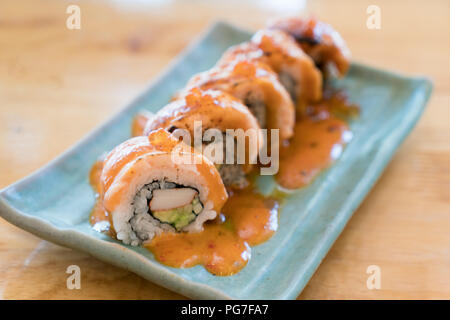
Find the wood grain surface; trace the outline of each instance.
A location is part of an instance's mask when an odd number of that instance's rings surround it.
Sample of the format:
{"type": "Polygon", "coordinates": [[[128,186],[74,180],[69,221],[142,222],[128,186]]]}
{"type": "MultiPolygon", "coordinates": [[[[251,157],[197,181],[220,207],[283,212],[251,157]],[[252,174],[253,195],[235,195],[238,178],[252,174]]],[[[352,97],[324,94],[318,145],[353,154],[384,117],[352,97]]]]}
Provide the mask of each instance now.
{"type": "MultiPolygon", "coordinates": [[[[450,56],[450,4],[449,0],[411,1],[278,1],[278,6],[269,1],[172,1],[154,0],[143,6],[134,5],[132,1],[74,1],[81,9],[81,30],[66,29],[66,9],[71,1],[49,0],[1,0],[0,6],[0,189],[34,171],[58,155],[119,110],[141,92],[148,84],[182,49],[214,20],[221,19],[254,29],[263,26],[268,18],[289,13],[312,13],[335,26],[346,40],[356,61],[409,74],[430,76],[435,86],[431,100],[420,122],[398,151],[377,184],[357,211],[298,299],[408,299],[427,298],[450,299],[450,78],[447,60],[450,56]],[[376,3],[381,9],[381,30],[370,30],[366,27],[367,7],[376,3]],[[371,264],[381,268],[381,290],[368,290],[366,269],[371,264]]],[[[184,297],[153,284],[127,271],[105,264],[90,256],[46,242],[0,219],[0,299],[180,299],[184,297]],[[67,290],[66,285],[66,267],[74,264],[81,267],[81,290],[67,290]]]]}

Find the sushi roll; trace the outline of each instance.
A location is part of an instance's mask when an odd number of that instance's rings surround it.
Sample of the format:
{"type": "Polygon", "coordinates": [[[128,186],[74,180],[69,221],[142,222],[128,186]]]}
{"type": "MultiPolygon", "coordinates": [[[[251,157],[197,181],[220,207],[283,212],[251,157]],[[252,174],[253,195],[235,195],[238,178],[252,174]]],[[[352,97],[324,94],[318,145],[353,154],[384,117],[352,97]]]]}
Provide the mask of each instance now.
{"type": "Polygon", "coordinates": [[[249,109],[257,119],[261,128],[274,129],[279,129],[279,137],[283,140],[292,137],[295,120],[295,107],[289,94],[280,82],[277,76],[270,67],[265,64],[258,61],[246,60],[235,60],[228,63],[223,63],[209,70],[194,76],[189,80],[185,90],[189,91],[192,88],[197,87],[206,90],[210,89],[219,90],[226,92],[238,99],[249,108],[249,109]]]}
{"type": "Polygon", "coordinates": [[[342,37],[332,26],[314,18],[308,18],[293,17],[276,20],[268,24],[268,28],[273,29],[280,30],[294,37],[300,47],[313,59],[316,64],[322,71],[326,77],[332,76],[341,77],[347,73],[350,65],[350,51],[342,37]]]}
{"type": "MultiPolygon", "coordinates": [[[[239,188],[244,188],[249,183],[244,176],[252,169],[252,164],[256,163],[259,150],[264,146],[264,140],[258,122],[246,106],[238,100],[227,93],[215,90],[202,90],[198,88],[194,88],[179,97],[179,99],[172,102],[167,105],[159,111],[150,119],[145,128],[144,133],[149,133],[154,130],[162,128],[174,133],[178,129],[183,129],[188,131],[192,138],[195,134],[195,121],[201,121],[202,127],[202,138],[206,129],[217,129],[222,135],[221,139],[224,148],[222,153],[222,157],[214,160],[225,185],[228,187],[239,188]],[[226,148],[226,141],[227,136],[226,131],[229,129],[241,129],[245,132],[253,133],[252,142],[250,138],[245,141],[245,160],[242,164],[237,163],[237,153],[235,149],[226,148]],[[227,163],[226,159],[228,152],[233,152],[234,158],[232,163],[227,163]]],[[[211,143],[215,143],[218,141],[202,141],[202,148],[211,143]]],[[[195,141],[191,138],[191,144],[195,141]]]]}
{"type": "Polygon", "coordinates": [[[260,30],[252,37],[251,41],[232,47],[226,51],[219,63],[225,63],[236,59],[247,60],[258,60],[268,65],[278,76],[281,83],[289,93],[296,106],[309,102],[315,102],[321,99],[322,95],[322,75],[319,69],[315,65],[313,60],[307,55],[302,50],[291,36],[281,31],[275,30],[260,30]]]}
{"type": "Polygon", "coordinates": [[[173,157],[176,147],[180,147],[180,142],[162,129],[151,132],[148,136],[141,136],[129,139],[113,149],[106,157],[100,179],[100,195],[103,207],[109,215],[111,224],[117,238],[126,244],[138,245],[145,241],[151,240],[154,236],[163,232],[198,232],[202,230],[204,222],[215,218],[226,201],[228,196],[219,173],[212,162],[194,150],[190,146],[184,145],[179,152],[189,154],[195,160],[190,163],[178,163],[173,157]]]}

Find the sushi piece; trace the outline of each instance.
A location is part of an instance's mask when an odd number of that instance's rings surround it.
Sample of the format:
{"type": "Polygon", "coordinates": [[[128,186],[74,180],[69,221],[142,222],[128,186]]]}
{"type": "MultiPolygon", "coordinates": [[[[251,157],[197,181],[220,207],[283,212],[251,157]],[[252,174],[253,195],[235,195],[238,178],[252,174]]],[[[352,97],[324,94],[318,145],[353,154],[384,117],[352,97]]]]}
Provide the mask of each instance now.
{"type": "Polygon", "coordinates": [[[276,30],[260,30],[252,37],[251,41],[230,48],[226,52],[219,63],[229,62],[235,59],[248,60],[258,60],[270,66],[278,76],[281,83],[289,93],[296,106],[302,105],[309,102],[315,102],[320,100],[322,96],[322,75],[319,69],[315,65],[313,60],[307,55],[303,51],[297,44],[294,38],[284,32],[276,30]]]}
{"type": "MultiPolygon", "coordinates": [[[[191,137],[195,137],[195,122],[201,121],[203,133],[201,132],[202,137],[207,129],[216,129],[220,132],[223,148],[222,157],[212,159],[216,164],[224,183],[227,187],[242,188],[248,185],[245,175],[251,170],[252,164],[256,163],[259,150],[264,146],[264,140],[258,122],[246,106],[238,100],[227,93],[215,90],[202,90],[198,88],[194,88],[182,95],[176,100],[167,105],[158,112],[150,120],[147,124],[144,132],[149,133],[153,130],[162,128],[174,133],[177,129],[183,129],[188,131],[191,137]],[[253,134],[253,139],[246,140],[245,147],[245,159],[240,165],[237,160],[238,153],[234,148],[236,144],[231,148],[226,148],[226,144],[227,136],[226,131],[229,129],[239,129],[253,134]],[[231,151],[234,158],[232,163],[226,162],[226,157],[231,151]]],[[[202,139],[201,147],[205,147],[212,143],[217,143],[214,137],[214,141],[205,141],[202,139]]],[[[191,145],[195,142],[192,138],[191,145]]]]}
{"type": "Polygon", "coordinates": [[[202,73],[197,74],[190,79],[184,92],[188,91],[192,88],[196,87],[206,90],[210,89],[219,90],[226,92],[238,99],[249,108],[249,109],[257,119],[261,128],[274,129],[279,129],[279,137],[283,140],[292,137],[295,120],[295,107],[287,91],[279,81],[277,76],[270,67],[258,61],[246,60],[236,60],[228,63],[224,63],[202,73]]]}
{"type": "Polygon", "coordinates": [[[187,145],[180,145],[180,141],[162,129],[151,132],[148,136],[140,136],[129,139],[113,149],[106,157],[100,179],[100,187],[99,194],[104,208],[109,215],[110,221],[117,238],[126,244],[138,245],[145,241],[151,240],[154,236],[163,232],[198,232],[202,230],[204,222],[215,218],[226,201],[228,196],[220,176],[213,163],[187,145]],[[180,163],[174,160],[173,153],[182,146],[180,153],[187,153],[194,159],[190,163],[180,163]]]}
{"type": "Polygon", "coordinates": [[[277,20],[269,23],[268,28],[283,31],[295,38],[300,47],[314,60],[316,64],[322,71],[326,77],[332,76],[343,77],[347,72],[350,65],[350,51],[345,42],[338,32],[330,25],[318,20],[314,18],[308,18],[292,17],[277,20]]]}
{"type": "Polygon", "coordinates": [[[315,102],[321,99],[322,95],[322,76],[320,70],[316,68],[314,61],[297,46],[294,39],[283,32],[272,30],[259,30],[252,38],[251,42],[257,45],[264,53],[267,62],[271,67],[279,76],[281,83],[287,88],[295,102],[315,102]]]}

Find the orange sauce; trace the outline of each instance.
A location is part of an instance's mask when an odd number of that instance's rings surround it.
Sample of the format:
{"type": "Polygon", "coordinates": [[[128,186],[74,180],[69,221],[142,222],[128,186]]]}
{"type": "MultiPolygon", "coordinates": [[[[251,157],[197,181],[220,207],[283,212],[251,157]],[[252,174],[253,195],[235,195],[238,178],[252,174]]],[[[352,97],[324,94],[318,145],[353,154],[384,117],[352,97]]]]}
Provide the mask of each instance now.
{"type": "Polygon", "coordinates": [[[181,268],[186,268],[201,264],[211,273],[215,275],[230,275],[235,273],[242,269],[247,263],[251,254],[251,249],[236,233],[231,226],[225,223],[210,223],[206,224],[203,232],[197,233],[184,233],[178,234],[166,233],[156,237],[145,247],[154,253],[156,259],[162,263],[172,267],[181,268]]]}
{"type": "Polygon", "coordinates": [[[333,117],[318,121],[314,121],[310,119],[306,119],[297,123],[295,127],[295,136],[287,145],[280,148],[280,164],[279,171],[276,177],[277,182],[283,187],[289,189],[295,189],[306,185],[312,181],[321,170],[329,166],[339,155],[345,143],[345,134],[349,133],[347,124],[341,120],[333,117]]]}
{"type": "MultiPolygon", "coordinates": [[[[278,217],[282,198],[274,195],[264,196],[256,192],[253,183],[247,188],[239,191],[229,191],[229,198],[216,220],[205,222],[203,231],[199,233],[163,233],[143,245],[154,254],[155,259],[168,266],[178,268],[187,268],[202,264],[211,274],[222,276],[235,274],[245,267],[251,256],[251,247],[268,240],[276,232],[278,225],[278,217]]],[[[338,156],[351,135],[348,125],[342,118],[348,118],[358,114],[358,108],[348,103],[342,94],[326,92],[323,101],[315,105],[306,106],[306,115],[301,115],[295,126],[295,136],[280,149],[280,169],[276,177],[277,182],[283,187],[293,189],[307,185],[325,168],[329,166],[338,156]]],[[[89,219],[94,227],[100,223],[110,222],[108,214],[98,199],[89,219]]],[[[99,178],[102,170],[101,160],[92,167],[90,180],[94,190],[98,191],[99,178]]],[[[103,230],[114,237],[113,227],[103,230]]]]}
{"type": "Polygon", "coordinates": [[[358,114],[358,107],[347,102],[346,97],[341,93],[330,92],[328,91],[324,93],[324,100],[315,105],[306,106],[306,114],[301,115],[294,128],[294,137],[280,148],[280,162],[279,171],[275,178],[278,184],[287,189],[295,189],[300,188],[308,184],[324,169],[334,162],[340,155],[344,147],[353,137],[346,120],[343,120],[358,114]]]}
{"type": "Polygon", "coordinates": [[[269,239],[275,232],[278,226],[278,221],[279,201],[271,197],[265,197],[258,193],[247,190],[232,194],[222,210],[225,216],[231,221],[238,236],[252,246],[259,244],[269,239]]]}
{"type": "Polygon", "coordinates": [[[197,233],[167,233],[157,236],[146,246],[155,256],[158,261],[172,267],[190,267],[201,264],[210,272],[215,275],[224,276],[231,275],[241,270],[247,263],[251,255],[251,246],[259,244],[269,239],[275,232],[277,228],[279,202],[275,199],[264,197],[248,188],[244,190],[232,193],[224,207],[222,213],[216,220],[205,223],[203,232],[197,233]]]}

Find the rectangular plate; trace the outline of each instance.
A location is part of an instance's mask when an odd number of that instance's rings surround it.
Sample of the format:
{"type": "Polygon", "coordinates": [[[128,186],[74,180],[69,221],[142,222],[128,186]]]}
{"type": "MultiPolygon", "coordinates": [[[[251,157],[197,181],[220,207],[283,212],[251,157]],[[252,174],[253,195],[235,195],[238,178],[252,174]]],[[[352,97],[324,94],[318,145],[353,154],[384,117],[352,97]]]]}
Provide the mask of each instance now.
{"type": "Polygon", "coordinates": [[[295,299],[302,290],[354,212],[375,182],[399,145],[410,131],[423,111],[432,89],[431,82],[422,78],[411,78],[354,64],[345,78],[336,82],[337,86],[346,90],[351,100],[361,106],[361,117],[351,124],[355,138],[345,149],[340,159],[309,186],[295,192],[286,202],[279,220],[279,230],[269,241],[252,249],[252,257],[248,265],[238,274],[228,277],[211,276],[201,265],[188,269],[178,269],[167,267],[155,261],[152,254],[145,249],[126,246],[92,229],[87,220],[94,203],[94,194],[88,182],[88,172],[98,156],[128,138],[132,119],[138,110],[147,109],[154,112],[167,103],[174,92],[183,86],[194,73],[210,68],[229,46],[249,39],[250,33],[220,22],[212,26],[199,40],[189,47],[147,91],[134,102],[62,155],[34,174],[0,191],[0,215],[11,223],[47,240],[88,253],[102,260],[132,271],[145,278],[167,288],[193,298],[220,299],[295,299]]]}

